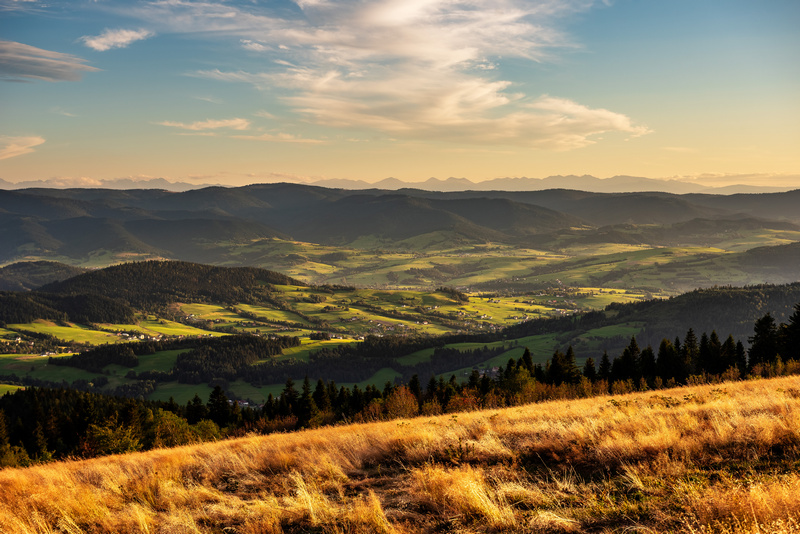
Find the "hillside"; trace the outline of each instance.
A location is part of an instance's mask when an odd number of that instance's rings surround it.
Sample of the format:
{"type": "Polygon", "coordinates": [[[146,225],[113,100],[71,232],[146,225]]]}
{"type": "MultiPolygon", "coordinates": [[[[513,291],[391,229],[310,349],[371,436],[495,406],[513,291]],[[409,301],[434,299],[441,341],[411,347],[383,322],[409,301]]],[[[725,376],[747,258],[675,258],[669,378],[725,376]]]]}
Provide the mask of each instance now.
{"type": "MultiPolygon", "coordinates": [[[[557,351],[566,352],[572,346],[578,366],[591,357],[597,366],[605,352],[612,360],[622,354],[635,335],[640,347],[658,349],[663,339],[683,339],[691,328],[697,337],[707,333],[747,345],[755,322],[769,312],[777,324],[788,322],[800,297],[800,284],[712,288],[665,299],[640,292],[562,287],[510,295],[469,295],[445,288],[432,292],[359,289],[345,286],[309,286],[278,273],[254,268],[228,268],[181,262],[135,262],[87,272],[32,292],[0,294],[0,376],[16,385],[62,384],[107,394],[166,400],[171,396],[184,404],[196,394],[206,398],[215,385],[223,384],[229,397],[263,403],[270,394],[279,395],[287,378],[300,382],[305,377],[364,387],[429,379],[433,375],[465,382],[474,371],[482,375],[521,357],[526,347],[532,351],[531,362],[545,369],[557,351]],[[202,362],[193,367],[180,360],[179,352],[198,348],[200,341],[235,334],[297,338],[297,344],[278,352],[274,357],[240,358],[243,349],[234,348],[235,357],[222,345],[208,348],[202,362]],[[74,352],[90,353],[108,344],[122,344],[118,350],[109,348],[88,366],[63,357],[53,362],[38,356],[74,352]],[[128,348],[124,343],[134,340],[147,342],[128,348]],[[118,357],[130,363],[119,367],[118,357]],[[188,344],[174,344],[183,337],[188,344]]],[[[660,371],[663,380],[682,379],[703,369],[699,367],[675,374],[660,371]]],[[[709,371],[717,374],[726,370],[726,365],[709,371]]]]}
{"type": "Polygon", "coordinates": [[[64,281],[47,284],[41,288],[41,292],[61,294],[95,294],[124,301],[134,306],[145,309],[181,301],[195,302],[201,300],[223,303],[238,302],[251,299],[254,293],[264,292],[266,284],[299,285],[303,283],[281,274],[263,269],[242,267],[230,268],[218,267],[186,262],[151,261],[116,265],[103,269],[84,273],[64,281]]]}
{"type": "Polygon", "coordinates": [[[676,293],[716,284],[729,285],[794,282],[799,278],[792,250],[784,247],[800,241],[800,210],[796,192],[728,195],[646,193],[594,193],[576,190],[435,192],[416,189],[352,191],[297,184],[259,184],[235,188],[210,187],[177,193],[157,190],[39,189],[0,192],[0,262],[10,263],[22,260],[48,260],[94,268],[135,260],[168,259],[232,266],[253,266],[281,272],[313,284],[430,288],[445,285],[488,290],[546,288],[561,282],[588,287],[638,288],[676,293]],[[761,247],[755,261],[740,255],[761,247]],[[759,265],[759,257],[775,260],[769,265],[759,265]],[[581,264],[588,257],[594,258],[591,268],[581,264]]]}
{"type": "Polygon", "coordinates": [[[35,262],[22,262],[0,267],[0,291],[28,291],[49,283],[64,280],[85,272],[85,269],[55,262],[43,261],[35,262]]]}
{"type": "Polygon", "coordinates": [[[66,530],[74,532],[219,532],[225,530],[247,533],[353,532],[373,533],[494,532],[546,531],[583,533],[616,531],[792,533],[800,520],[800,481],[795,467],[800,458],[800,378],[785,378],[716,384],[592,399],[549,402],[509,408],[334,427],[287,434],[256,436],[172,449],[0,471],[0,522],[9,534],[66,530]]]}

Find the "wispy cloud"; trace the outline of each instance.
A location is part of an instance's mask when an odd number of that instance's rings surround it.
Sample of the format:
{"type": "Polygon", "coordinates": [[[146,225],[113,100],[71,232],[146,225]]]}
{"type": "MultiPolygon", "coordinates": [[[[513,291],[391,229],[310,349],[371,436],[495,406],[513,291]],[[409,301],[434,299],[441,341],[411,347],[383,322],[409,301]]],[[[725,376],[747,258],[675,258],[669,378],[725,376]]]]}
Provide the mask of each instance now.
{"type": "Polygon", "coordinates": [[[185,130],[196,131],[202,131],[220,129],[247,130],[250,126],[250,121],[242,118],[227,119],[217,120],[212,119],[190,123],[185,123],[170,121],[156,123],[163,126],[173,127],[185,130]]]}
{"type": "Polygon", "coordinates": [[[84,36],[80,39],[88,47],[98,51],[105,51],[117,48],[124,48],[137,41],[145,39],[154,35],[151,31],[144,29],[135,30],[125,29],[106,29],[103,33],[97,36],[84,36]]]}
{"type": "Polygon", "coordinates": [[[30,11],[34,12],[40,10],[40,2],[37,0],[0,0],[0,11],[30,11]]]}
{"type": "Polygon", "coordinates": [[[44,80],[53,82],[58,81],[79,81],[83,72],[97,71],[98,69],[84,64],[86,60],[72,55],[51,51],[12,41],[0,41],[0,79],[7,81],[17,81],[44,80]]]}
{"type": "Polygon", "coordinates": [[[231,82],[248,83],[273,94],[295,112],[318,124],[340,128],[377,131],[399,137],[568,149],[589,145],[598,134],[617,131],[637,136],[650,131],[619,112],[586,107],[577,102],[541,95],[547,91],[524,90],[510,81],[504,64],[510,57],[540,63],[557,57],[560,52],[580,47],[559,29],[562,19],[590,10],[596,2],[592,0],[381,0],[366,2],[351,0],[294,0],[303,15],[285,10],[238,6],[222,2],[172,0],[149,4],[135,12],[150,24],[164,26],[164,31],[195,32],[229,38],[233,35],[244,48],[264,53],[264,69],[232,70],[211,69],[195,72],[195,76],[231,82]]]}
{"type": "Polygon", "coordinates": [[[67,117],[74,118],[72,117],[77,117],[77,115],[73,113],[57,107],[53,107],[50,111],[55,114],[61,115],[67,117]]]}
{"type": "Polygon", "coordinates": [[[257,41],[247,39],[243,39],[239,42],[241,42],[242,48],[253,51],[258,52],[263,52],[271,50],[271,47],[257,41]]]}
{"type": "Polygon", "coordinates": [[[7,159],[34,152],[34,147],[38,146],[45,143],[45,139],[38,136],[19,137],[5,136],[0,136],[0,160],[7,159]]]}
{"type": "Polygon", "coordinates": [[[326,142],[323,140],[305,138],[291,134],[285,133],[274,133],[276,134],[264,133],[266,134],[254,135],[234,135],[230,137],[238,139],[258,141],[289,143],[312,144],[321,144],[326,142]]]}

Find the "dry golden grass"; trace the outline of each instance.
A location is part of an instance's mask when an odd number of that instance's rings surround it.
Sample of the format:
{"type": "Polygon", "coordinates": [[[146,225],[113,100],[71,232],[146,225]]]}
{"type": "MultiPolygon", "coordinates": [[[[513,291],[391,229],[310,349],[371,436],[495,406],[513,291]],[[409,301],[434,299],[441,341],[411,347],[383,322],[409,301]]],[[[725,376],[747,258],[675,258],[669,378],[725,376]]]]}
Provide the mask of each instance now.
{"type": "Polygon", "coordinates": [[[520,407],[405,420],[324,428],[289,434],[275,434],[172,449],[0,471],[0,533],[92,532],[190,533],[375,532],[404,534],[435,532],[567,532],[800,533],[800,377],[787,377],[576,400],[543,403],[520,407]]]}

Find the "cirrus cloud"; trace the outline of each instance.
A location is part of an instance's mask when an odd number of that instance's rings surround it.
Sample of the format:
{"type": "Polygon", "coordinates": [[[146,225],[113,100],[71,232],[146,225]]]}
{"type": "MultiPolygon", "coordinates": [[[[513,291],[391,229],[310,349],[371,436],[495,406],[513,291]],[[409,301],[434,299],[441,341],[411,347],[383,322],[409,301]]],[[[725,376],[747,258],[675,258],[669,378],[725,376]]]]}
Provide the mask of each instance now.
{"type": "Polygon", "coordinates": [[[163,121],[156,124],[164,126],[173,127],[185,130],[196,131],[201,131],[221,129],[246,130],[250,128],[250,121],[242,118],[234,118],[232,119],[226,119],[218,120],[210,119],[203,121],[199,121],[191,123],[185,123],[170,121],[163,121]]]}
{"type": "Polygon", "coordinates": [[[80,39],[88,47],[98,51],[105,51],[117,48],[124,48],[137,41],[145,39],[154,35],[151,31],[143,29],[136,30],[122,29],[106,29],[103,33],[97,36],[84,36],[80,39]]]}
{"type": "Polygon", "coordinates": [[[34,152],[34,147],[38,146],[45,143],[45,139],[38,136],[17,137],[9,136],[0,136],[0,160],[7,159],[34,152]]]}

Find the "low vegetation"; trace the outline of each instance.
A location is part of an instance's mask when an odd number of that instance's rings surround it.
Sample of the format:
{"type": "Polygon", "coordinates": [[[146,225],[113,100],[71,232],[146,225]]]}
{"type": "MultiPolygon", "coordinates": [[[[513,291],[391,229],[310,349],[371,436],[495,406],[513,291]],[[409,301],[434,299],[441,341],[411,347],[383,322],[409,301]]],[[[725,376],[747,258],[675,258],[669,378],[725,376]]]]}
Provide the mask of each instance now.
{"type": "Polygon", "coordinates": [[[396,533],[461,532],[719,532],[792,533],[800,531],[800,479],[795,468],[800,460],[800,377],[781,377],[635,393],[619,396],[541,403],[517,407],[316,429],[287,434],[274,434],[80,461],[73,461],[0,471],[0,523],[8,533],[59,532],[229,532],[252,533],[311,532],[388,532],[396,533]]]}

